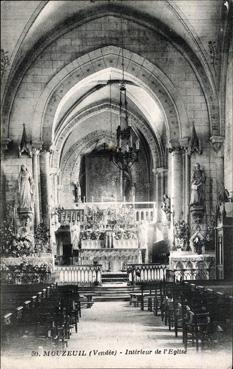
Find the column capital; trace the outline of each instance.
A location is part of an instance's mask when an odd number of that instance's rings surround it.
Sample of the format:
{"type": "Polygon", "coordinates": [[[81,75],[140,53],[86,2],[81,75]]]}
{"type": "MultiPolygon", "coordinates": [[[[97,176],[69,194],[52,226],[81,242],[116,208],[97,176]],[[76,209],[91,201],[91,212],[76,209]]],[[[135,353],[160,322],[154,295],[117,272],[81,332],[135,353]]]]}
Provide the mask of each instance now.
{"type": "Polygon", "coordinates": [[[32,150],[32,155],[35,156],[39,155],[40,151],[40,148],[34,147],[33,145],[32,150]]]}
{"type": "Polygon", "coordinates": [[[55,145],[54,147],[53,142],[48,142],[50,143],[43,143],[42,146],[42,152],[49,152],[51,155],[55,149],[55,145]]]}
{"type": "Polygon", "coordinates": [[[173,146],[168,148],[169,153],[180,154],[181,154],[181,153],[183,150],[184,149],[180,146],[173,146]]]}
{"type": "Polygon", "coordinates": [[[1,149],[3,152],[8,150],[8,146],[11,141],[12,143],[12,139],[5,137],[4,136],[1,140],[1,149]]]}
{"type": "Polygon", "coordinates": [[[215,136],[211,136],[209,140],[212,146],[213,150],[217,153],[222,149],[225,138],[222,136],[217,136],[213,135],[215,136]]]}
{"type": "Polygon", "coordinates": [[[169,144],[168,149],[169,153],[180,153],[182,151],[182,147],[180,146],[180,142],[177,140],[171,139],[170,141],[169,139],[169,144]]]}
{"type": "Polygon", "coordinates": [[[34,141],[33,143],[32,141],[32,155],[35,156],[39,155],[39,154],[42,149],[42,142],[38,141],[34,141]]]}
{"type": "Polygon", "coordinates": [[[190,137],[184,137],[179,140],[180,141],[180,145],[183,150],[188,151],[189,147],[190,137]]]}

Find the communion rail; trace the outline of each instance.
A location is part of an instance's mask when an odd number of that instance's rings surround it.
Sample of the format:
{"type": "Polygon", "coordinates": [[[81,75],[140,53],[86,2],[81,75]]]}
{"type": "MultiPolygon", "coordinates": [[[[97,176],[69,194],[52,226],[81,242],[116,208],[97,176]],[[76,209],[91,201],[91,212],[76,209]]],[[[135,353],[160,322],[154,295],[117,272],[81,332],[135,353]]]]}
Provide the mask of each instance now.
{"type": "Polygon", "coordinates": [[[128,264],[127,267],[128,279],[131,284],[135,284],[143,282],[160,281],[165,280],[166,278],[167,265],[153,264],[128,264]]]}
{"type": "Polygon", "coordinates": [[[81,285],[97,285],[101,284],[101,266],[99,265],[80,265],[78,266],[57,266],[56,265],[54,274],[55,282],[59,284],[73,284],[73,283],[81,285]]]}
{"type": "Polygon", "coordinates": [[[96,209],[102,210],[106,209],[107,210],[111,209],[112,210],[120,211],[124,213],[124,210],[130,209],[134,212],[134,216],[135,222],[139,222],[143,221],[150,222],[156,222],[157,218],[157,213],[156,202],[85,202],[87,203],[76,204],[81,208],[73,209],[65,209],[61,208],[57,209],[56,214],[57,219],[60,224],[65,225],[78,221],[79,222],[84,222],[85,218],[89,211],[93,211],[93,216],[95,216],[96,209]]]}

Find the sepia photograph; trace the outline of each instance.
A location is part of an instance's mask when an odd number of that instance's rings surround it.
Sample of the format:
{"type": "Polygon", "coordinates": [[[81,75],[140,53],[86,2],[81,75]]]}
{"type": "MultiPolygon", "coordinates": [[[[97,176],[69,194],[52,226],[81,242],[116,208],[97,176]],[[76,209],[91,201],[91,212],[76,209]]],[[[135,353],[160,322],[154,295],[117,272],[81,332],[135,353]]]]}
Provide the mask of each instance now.
{"type": "Polygon", "coordinates": [[[1,289],[1,369],[100,369],[104,368],[127,369],[232,369],[233,303],[233,0],[73,0],[37,1],[1,0],[1,178],[0,195],[1,289]]]}

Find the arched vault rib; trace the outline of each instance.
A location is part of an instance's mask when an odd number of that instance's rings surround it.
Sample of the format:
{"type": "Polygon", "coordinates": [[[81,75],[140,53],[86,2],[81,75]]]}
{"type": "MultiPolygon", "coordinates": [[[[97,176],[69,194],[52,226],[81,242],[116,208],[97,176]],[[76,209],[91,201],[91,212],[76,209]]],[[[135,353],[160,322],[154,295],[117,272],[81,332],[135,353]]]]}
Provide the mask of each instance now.
{"type": "MultiPolygon", "coordinates": [[[[218,108],[218,100],[217,96],[206,60],[203,61],[202,55],[200,53],[195,47],[191,48],[186,41],[158,19],[140,12],[127,6],[127,12],[122,13],[122,9],[121,6],[114,4],[99,4],[94,6],[94,8],[88,10],[88,12],[84,9],[79,14],[65,20],[57,29],[53,29],[50,33],[34,46],[24,59],[23,57],[21,63],[18,63],[18,67],[22,72],[19,74],[22,76],[32,63],[45,49],[49,44],[76,27],[77,27],[94,19],[110,15],[118,17],[120,15],[126,19],[137,23],[145,27],[145,29],[149,29],[162,35],[174,45],[182,54],[186,55],[186,58],[192,67],[205,93],[208,107],[210,123],[210,131],[214,134],[218,134],[219,113],[218,108]]],[[[12,106],[16,93],[22,78],[16,76],[17,68],[15,73],[11,73],[16,80],[14,84],[16,88],[8,88],[3,105],[3,118],[4,123],[3,130],[4,134],[9,131],[10,117],[11,109],[8,108],[12,106]]],[[[34,139],[40,139],[43,137],[38,135],[34,139]]],[[[193,33],[188,29],[189,33],[193,33]]]]}
{"type": "MultiPolygon", "coordinates": [[[[90,117],[104,111],[108,110],[118,114],[119,110],[118,106],[107,103],[105,103],[93,107],[84,111],[69,122],[69,123],[64,129],[59,136],[56,141],[55,148],[52,158],[52,163],[53,167],[59,168],[61,164],[62,157],[62,151],[67,138],[72,132],[77,124],[82,122],[86,120],[90,117]]],[[[140,116],[140,117],[133,112],[129,111],[129,124],[137,130],[142,132],[149,146],[150,147],[153,165],[154,168],[165,165],[166,161],[165,155],[164,148],[161,141],[161,137],[156,136],[149,126],[147,122],[140,116]]]]}
{"type": "Polygon", "coordinates": [[[98,144],[104,143],[111,143],[114,139],[114,135],[109,132],[102,130],[97,130],[99,131],[94,131],[88,134],[83,138],[77,141],[66,153],[61,163],[61,178],[68,178],[72,182],[76,182],[78,179],[80,160],[81,155],[87,154],[87,153],[92,151],[95,147],[98,141],[98,144]]]}
{"type": "MultiPolygon", "coordinates": [[[[110,46],[91,52],[83,58],[81,57],[65,67],[48,83],[44,91],[36,108],[33,120],[33,137],[39,137],[45,143],[49,144],[54,140],[53,123],[55,114],[60,102],[69,90],[89,74],[88,69],[93,71],[93,60],[96,66],[100,65],[99,70],[103,69],[103,64],[107,67],[119,67],[119,57],[120,49],[114,46],[110,46]]],[[[134,75],[140,76],[140,79],[136,78],[147,91],[160,102],[166,114],[169,129],[168,134],[169,139],[177,141],[181,138],[190,134],[190,126],[185,108],[181,98],[177,95],[175,87],[165,74],[158,68],[149,62],[144,58],[125,49],[125,57],[128,61],[128,69],[134,68],[134,75]]]]}

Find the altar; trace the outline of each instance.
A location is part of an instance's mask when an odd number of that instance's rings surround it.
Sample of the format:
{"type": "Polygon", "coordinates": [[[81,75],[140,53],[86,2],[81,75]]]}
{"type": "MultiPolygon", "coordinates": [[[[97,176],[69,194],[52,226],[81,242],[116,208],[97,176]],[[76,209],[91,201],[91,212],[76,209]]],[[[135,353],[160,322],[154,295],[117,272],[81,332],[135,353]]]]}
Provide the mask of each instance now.
{"type": "Polygon", "coordinates": [[[79,265],[90,265],[97,264],[102,266],[102,270],[105,271],[118,272],[126,269],[127,264],[131,263],[135,263],[139,264],[142,263],[142,258],[143,250],[139,248],[139,244],[138,239],[131,234],[132,238],[124,239],[125,238],[117,239],[115,238],[116,236],[114,232],[110,230],[107,230],[101,240],[99,238],[98,240],[86,239],[81,240],[81,248],[79,251],[79,256],[78,261],[79,265]]]}
{"type": "Polygon", "coordinates": [[[128,264],[141,264],[143,256],[143,249],[132,249],[134,248],[128,249],[123,248],[115,249],[108,249],[104,248],[102,249],[86,249],[80,250],[78,264],[81,265],[93,265],[97,264],[102,266],[102,270],[105,271],[117,272],[121,271],[126,270],[128,264]]]}

